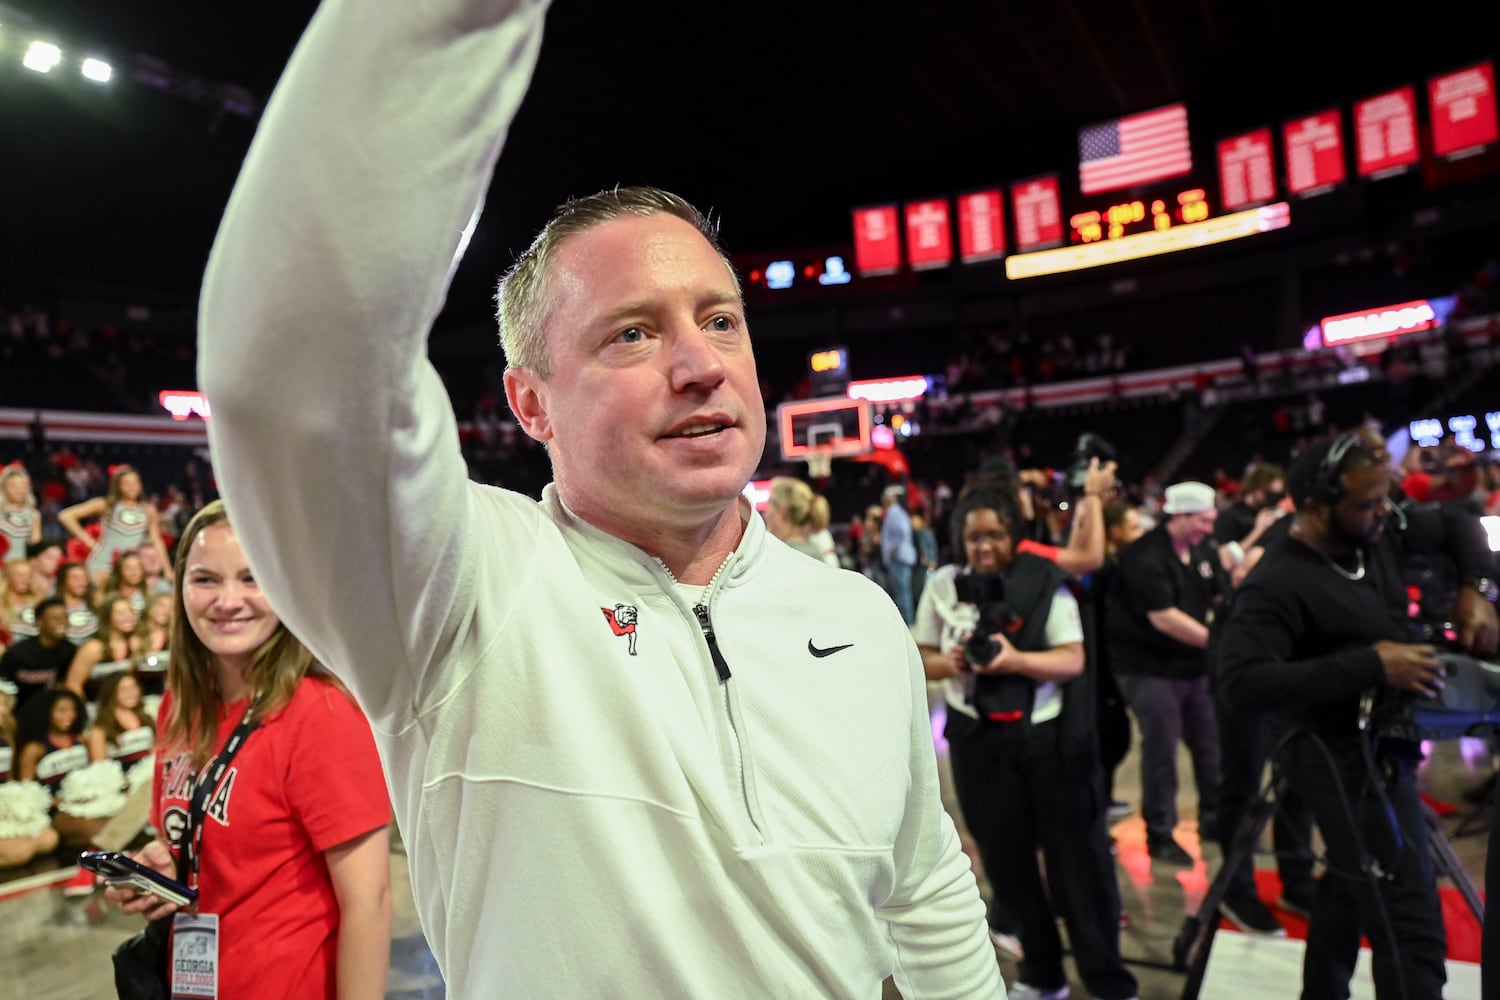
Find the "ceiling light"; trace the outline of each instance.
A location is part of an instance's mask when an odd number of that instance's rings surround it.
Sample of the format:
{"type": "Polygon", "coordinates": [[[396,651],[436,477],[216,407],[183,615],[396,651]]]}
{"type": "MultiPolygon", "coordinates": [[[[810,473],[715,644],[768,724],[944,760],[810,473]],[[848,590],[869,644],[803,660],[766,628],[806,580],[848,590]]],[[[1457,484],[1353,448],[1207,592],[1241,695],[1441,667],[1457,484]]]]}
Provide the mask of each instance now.
{"type": "Polygon", "coordinates": [[[23,65],[27,68],[42,73],[47,73],[61,61],[61,51],[56,45],[41,41],[32,41],[28,47],[23,59],[23,65]]]}

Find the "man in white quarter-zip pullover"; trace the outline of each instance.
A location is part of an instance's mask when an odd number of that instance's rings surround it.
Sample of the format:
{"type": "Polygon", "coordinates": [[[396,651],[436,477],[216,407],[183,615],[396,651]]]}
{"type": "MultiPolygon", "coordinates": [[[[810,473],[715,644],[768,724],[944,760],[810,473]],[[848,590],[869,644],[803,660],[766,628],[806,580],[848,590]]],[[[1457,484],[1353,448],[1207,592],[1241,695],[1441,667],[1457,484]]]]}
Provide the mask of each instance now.
{"type": "Polygon", "coordinates": [[[889,974],[909,1000],[1004,996],[974,879],[939,798],[920,657],[895,607],[867,579],[810,561],[769,536],[739,497],[764,448],[765,418],[738,285],[706,222],[680,198],[652,189],[618,189],[566,206],[503,282],[499,298],[509,404],[526,433],[548,445],[555,475],[541,502],[467,481],[450,404],[424,348],[457,260],[458,236],[480,199],[537,57],[546,5],[509,0],[329,0],[320,8],[271,101],[226,212],[208,269],[201,306],[200,380],[215,409],[210,434],[221,487],[260,582],[283,619],[346,681],[373,722],[394,796],[425,932],[454,997],[878,997],[889,974]]]}

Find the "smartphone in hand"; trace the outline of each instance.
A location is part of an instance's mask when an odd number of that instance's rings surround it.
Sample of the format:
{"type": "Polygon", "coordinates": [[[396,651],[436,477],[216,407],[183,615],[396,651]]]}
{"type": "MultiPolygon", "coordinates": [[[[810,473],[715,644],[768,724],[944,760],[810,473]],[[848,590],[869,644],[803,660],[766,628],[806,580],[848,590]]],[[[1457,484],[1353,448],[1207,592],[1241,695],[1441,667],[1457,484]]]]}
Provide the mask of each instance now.
{"type": "Polygon", "coordinates": [[[79,858],[80,866],[101,876],[107,884],[117,887],[129,887],[185,908],[197,900],[196,891],[135,861],[122,852],[102,851],[89,851],[81,854],[79,858]]]}

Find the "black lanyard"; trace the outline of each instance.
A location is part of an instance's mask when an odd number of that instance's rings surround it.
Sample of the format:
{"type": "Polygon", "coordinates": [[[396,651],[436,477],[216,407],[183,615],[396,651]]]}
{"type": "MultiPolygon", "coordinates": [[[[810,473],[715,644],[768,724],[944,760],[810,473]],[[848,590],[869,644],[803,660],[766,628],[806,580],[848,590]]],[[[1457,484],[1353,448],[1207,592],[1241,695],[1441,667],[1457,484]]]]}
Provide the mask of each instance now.
{"type": "Polygon", "coordinates": [[[230,764],[250,734],[260,723],[253,717],[251,709],[247,708],[245,715],[230,736],[223,749],[208,763],[195,788],[190,807],[188,825],[182,841],[186,869],[191,873],[191,885],[197,887],[205,813],[209,799],[218,787],[230,764]]]}

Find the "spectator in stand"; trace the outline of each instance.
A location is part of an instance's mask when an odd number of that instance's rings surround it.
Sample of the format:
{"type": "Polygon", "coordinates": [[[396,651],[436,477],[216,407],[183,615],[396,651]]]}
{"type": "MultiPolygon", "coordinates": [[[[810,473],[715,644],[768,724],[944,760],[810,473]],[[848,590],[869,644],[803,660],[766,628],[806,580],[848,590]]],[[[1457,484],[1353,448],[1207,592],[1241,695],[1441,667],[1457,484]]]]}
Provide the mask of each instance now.
{"type": "Polygon", "coordinates": [[[57,598],[45,598],[33,609],[38,634],[13,644],[0,658],[0,678],[16,686],[15,702],[18,714],[26,708],[33,696],[52,687],[65,677],[76,651],[75,647],[66,639],[67,617],[63,602],[57,598]]]}
{"type": "MultiPolygon", "coordinates": [[[[120,554],[116,560],[103,589],[104,594],[121,596],[128,600],[132,611],[139,617],[144,614],[148,599],[146,587],[146,575],[142,558],[138,552],[131,550],[120,554]]],[[[147,550],[155,550],[150,545],[147,550]]]]}
{"type": "Polygon", "coordinates": [[[76,646],[80,646],[98,632],[99,622],[95,609],[95,595],[87,568],[82,563],[67,563],[58,570],[58,593],[67,609],[68,627],[68,639],[76,646]]]}
{"type": "MultiPolygon", "coordinates": [[[[214,502],[189,523],[178,550],[177,577],[183,583],[176,604],[169,694],[162,705],[152,825],[164,834],[137,854],[135,859],[169,877],[176,877],[176,856],[191,842],[195,847],[187,878],[199,892],[198,909],[219,917],[218,996],[382,997],[387,973],[391,922],[388,843],[389,799],[369,724],[349,696],[281,622],[262,595],[222,505],[214,502]],[[203,778],[219,781],[211,762],[234,740],[233,781],[218,784],[222,806],[210,808],[194,832],[167,817],[188,817],[193,790],[203,778]]],[[[174,913],[177,907],[127,889],[109,889],[108,897],[153,920],[174,913]]]]}
{"type": "Polygon", "coordinates": [[[127,672],[110,675],[100,686],[98,708],[93,726],[86,735],[92,759],[115,759],[126,772],[151,754],[155,746],[155,727],[153,721],[142,708],[143,692],[140,682],[134,674],[127,672]]]}
{"type": "Polygon", "coordinates": [[[17,867],[58,849],[59,837],[51,823],[49,814],[50,798],[47,792],[34,782],[20,782],[13,774],[17,736],[17,725],[14,713],[14,689],[0,683],[0,869],[17,867]]]}
{"type": "Polygon", "coordinates": [[[1168,487],[1163,512],[1168,519],[1121,552],[1108,595],[1108,654],[1120,688],[1134,712],[1142,733],[1141,783],[1150,857],[1172,865],[1192,866],[1193,858],[1175,839],[1177,780],[1176,756],[1179,739],[1186,742],[1191,752],[1198,794],[1200,837],[1210,837],[1217,828],[1217,799],[1220,782],[1219,736],[1207,683],[1209,623],[1229,592],[1228,579],[1211,539],[1216,513],[1214,490],[1204,483],[1184,482],[1168,487]]]}
{"type": "Polygon", "coordinates": [[[139,621],[127,598],[112,595],[100,606],[102,614],[97,633],[79,646],[69,667],[64,685],[84,697],[89,697],[100,689],[103,680],[113,675],[132,671],[141,654],[141,638],[136,634],[139,621]]]}
{"type": "Polygon", "coordinates": [[[0,578],[0,651],[36,634],[34,608],[40,597],[34,590],[32,584],[34,574],[29,560],[5,563],[0,578]]]}
{"type": "Polygon", "coordinates": [[[169,596],[173,593],[174,585],[171,568],[161,552],[154,546],[149,545],[137,551],[144,573],[143,586],[149,600],[164,595],[169,596]]]}
{"type": "Polygon", "coordinates": [[[929,574],[940,565],[940,550],[937,536],[925,515],[915,512],[912,516],[912,528],[918,560],[914,577],[913,592],[919,598],[925,587],[929,574]]]}
{"type": "Polygon", "coordinates": [[[32,567],[32,590],[42,597],[53,596],[56,590],[56,577],[63,558],[63,543],[55,538],[45,538],[36,546],[32,546],[29,561],[32,567]]]}
{"type": "Polygon", "coordinates": [[[886,488],[882,495],[884,510],[881,529],[881,553],[887,576],[887,589],[906,623],[910,625],[914,619],[914,603],[912,589],[917,559],[910,516],[904,506],[906,489],[898,484],[886,488]]]}
{"type": "Polygon", "coordinates": [[[812,539],[812,535],[826,530],[831,517],[828,502],[824,497],[818,494],[806,483],[794,477],[777,477],[772,480],[766,512],[766,526],[773,535],[799,552],[834,566],[838,565],[836,553],[830,553],[812,539]]]}
{"type": "Polygon", "coordinates": [[[32,492],[30,475],[18,461],[0,469],[0,549],[4,549],[2,559],[7,563],[25,560],[28,556],[30,547],[40,543],[42,536],[42,519],[32,492]]]}
{"type": "Polygon", "coordinates": [[[59,524],[88,548],[87,568],[95,587],[104,587],[120,553],[141,548],[143,544],[155,545],[165,562],[167,554],[159,529],[157,507],[145,497],[141,477],[133,467],[126,465],[111,466],[108,494],[103,497],[95,497],[62,510],[58,516],[59,524]],[[91,519],[100,520],[100,535],[97,540],[83,529],[83,521],[91,519]]]}
{"type": "MultiPolygon", "coordinates": [[[[15,775],[18,780],[39,782],[56,797],[69,774],[82,770],[97,758],[91,757],[85,738],[88,725],[86,707],[82,699],[71,690],[54,688],[27,702],[19,713],[15,775]]],[[[53,825],[64,844],[86,843],[103,824],[102,820],[80,817],[60,810],[53,816],[53,825]]]]}

